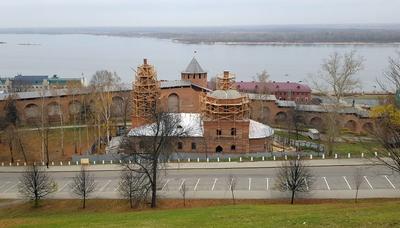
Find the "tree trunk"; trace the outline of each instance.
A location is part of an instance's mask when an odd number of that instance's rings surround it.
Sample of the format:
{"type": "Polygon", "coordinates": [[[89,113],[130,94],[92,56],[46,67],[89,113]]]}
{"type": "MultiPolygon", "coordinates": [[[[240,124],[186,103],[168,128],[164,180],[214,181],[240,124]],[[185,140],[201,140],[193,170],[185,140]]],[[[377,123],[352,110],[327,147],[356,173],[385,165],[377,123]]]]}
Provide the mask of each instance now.
{"type": "Polygon", "coordinates": [[[86,195],[84,195],[83,198],[83,209],[85,209],[86,205],[86,195]]]}
{"type": "Polygon", "coordinates": [[[13,151],[12,144],[13,143],[9,143],[10,158],[11,163],[14,163],[13,151]]]}
{"type": "Polygon", "coordinates": [[[292,191],[291,198],[291,204],[295,203],[294,202],[295,191],[292,191]]]}
{"type": "Polygon", "coordinates": [[[357,203],[358,199],[358,193],[359,189],[357,187],[356,192],[355,199],[355,203],[357,203]]]}
{"type": "Polygon", "coordinates": [[[153,167],[152,187],[152,197],[151,208],[156,208],[157,200],[157,181],[156,183],[157,177],[157,158],[154,158],[153,165],[152,169],[153,167]]]}

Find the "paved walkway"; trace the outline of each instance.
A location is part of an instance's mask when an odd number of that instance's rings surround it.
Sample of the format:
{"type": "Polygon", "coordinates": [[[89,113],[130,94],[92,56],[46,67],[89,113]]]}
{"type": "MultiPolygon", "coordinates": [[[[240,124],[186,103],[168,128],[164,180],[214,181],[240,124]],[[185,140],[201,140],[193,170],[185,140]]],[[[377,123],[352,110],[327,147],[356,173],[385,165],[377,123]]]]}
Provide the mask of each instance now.
{"type": "MultiPolygon", "coordinates": [[[[274,168],[279,167],[284,163],[281,161],[256,161],[252,162],[198,162],[166,163],[166,170],[183,169],[230,169],[253,168],[274,168]]],[[[381,164],[375,159],[373,160],[365,159],[323,159],[319,160],[306,160],[305,162],[307,166],[313,167],[346,166],[354,166],[377,165],[381,164]]],[[[88,170],[99,171],[113,171],[120,170],[122,166],[119,164],[98,164],[94,165],[90,164],[92,165],[87,165],[88,170]]],[[[47,170],[51,172],[57,172],[80,171],[80,165],[75,165],[71,163],[71,165],[65,164],[64,165],[50,166],[47,170]]],[[[0,172],[4,173],[11,172],[21,172],[26,168],[23,166],[8,166],[0,166],[0,172]]]]}

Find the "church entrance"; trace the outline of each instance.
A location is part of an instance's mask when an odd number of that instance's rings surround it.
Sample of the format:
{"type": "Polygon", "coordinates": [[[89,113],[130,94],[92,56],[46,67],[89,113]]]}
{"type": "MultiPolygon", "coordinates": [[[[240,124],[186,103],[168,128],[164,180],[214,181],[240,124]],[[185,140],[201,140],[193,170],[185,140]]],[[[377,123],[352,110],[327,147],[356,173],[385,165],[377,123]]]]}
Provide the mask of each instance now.
{"type": "Polygon", "coordinates": [[[223,152],[223,148],[221,146],[217,146],[216,149],[216,153],[222,153],[223,152]]]}

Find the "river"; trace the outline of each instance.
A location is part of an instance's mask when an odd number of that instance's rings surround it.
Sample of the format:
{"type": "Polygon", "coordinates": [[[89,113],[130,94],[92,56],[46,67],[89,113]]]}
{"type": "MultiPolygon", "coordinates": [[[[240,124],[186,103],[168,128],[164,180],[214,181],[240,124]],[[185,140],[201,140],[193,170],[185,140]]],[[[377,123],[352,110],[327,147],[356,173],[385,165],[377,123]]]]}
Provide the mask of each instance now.
{"type": "Polygon", "coordinates": [[[85,77],[87,82],[96,70],[105,69],[117,72],[124,82],[132,82],[134,74],[132,68],[136,68],[141,63],[143,58],[148,58],[151,64],[154,64],[158,72],[158,78],[166,80],[178,79],[194,54],[204,69],[208,71],[210,77],[220,73],[224,70],[229,70],[235,73],[238,81],[252,80],[253,76],[265,69],[271,74],[271,80],[280,81],[306,81],[310,74],[316,74],[320,68],[322,61],[335,51],[342,53],[354,50],[365,59],[364,68],[357,76],[361,78],[364,90],[372,90],[376,84],[376,78],[381,77],[387,66],[388,56],[394,56],[400,45],[276,45],[246,45],[208,44],[184,44],[162,39],[83,35],[53,35],[31,34],[0,34],[0,77],[11,77],[18,74],[29,75],[51,75],[55,74],[65,77],[85,77]]]}

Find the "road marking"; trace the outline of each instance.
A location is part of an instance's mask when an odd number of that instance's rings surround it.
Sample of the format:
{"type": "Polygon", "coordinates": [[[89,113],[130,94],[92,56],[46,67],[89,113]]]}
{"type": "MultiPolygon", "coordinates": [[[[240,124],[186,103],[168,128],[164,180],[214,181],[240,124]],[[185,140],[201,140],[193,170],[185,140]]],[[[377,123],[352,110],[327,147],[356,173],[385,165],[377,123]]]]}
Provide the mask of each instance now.
{"type": "Polygon", "coordinates": [[[200,179],[199,177],[195,185],[194,190],[195,192],[196,190],[198,185],[200,180],[200,179]]]}
{"type": "Polygon", "coordinates": [[[215,177],[214,182],[212,186],[211,191],[214,191],[215,185],[218,179],[216,178],[215,177]]]}
{"type": "Polygon", "coordinates": [[[63,190],[69,185],[70,181],[68,181],[62,186],[64,187],[62,187],[57,191],[60,192],[63,190]]]}
{"type": "Polygon", "coordinates": [[[331,190],[326,178],[327,177],[322,177],[324,180],[329,191],[330,190],[331,190]]]}
{"type": "Polygon", "coordinates": [[[17,183],[9,187],[4,191],[2,192],[6,193],[7,192],[18,185],[20,182],[17,182],[17,183]]]}
{"type": "Polygon", "coordinates": [[[373,189],[372,185],[371,184],[365,175],[364,178],[371,189],[373,189]]]}
{"type": "Polygon", "coordinates": [[[343,176],[344,179],[350,191],[351,189],[352,191],[352,189],[346,177],[347,176],[343,176]]]}
{"type": "Polygon", "coordinates": [[[394,185],[386,175],[384,176],[389,183],[392,187],[394,189],[396,189],[394,185]]]}
{"type": "Polygon", "coordinates": [[[164,189],[167,185],[170,180],[171,179],[167,179],[167,180],[163,186],[161,190],[162,192],[164,189]]]}
{"type": "Polygon", "coordinates": [[[4,182],[1,186],[0,184],[0,188],[1,188],[6,185],[10,183],[10,181],[6,181],[8,182],[4,182]]]}
{"type": "Polygon", "coordinates": [[[249,183],[248,190],[251,191],[251,180],[253,179],[249,178],[249,183]]]}
{"type": "MultiPolygon", "coordinates": [[[[182,182],[179,188],[179,192],[182,188],[184,183],[185,183],[185,179],[182,179],[182,182]]],[[[186,190],[186,189],[185,188],[185,190],[186,190]]]]}
{"type": "Polygon", "coordinates": [[[115,188],[114,187],[113,192],[116,192],[118,190],[119,186],[119,184],[117,184],[115,188]]]}
{"type": "Polygon", "coordinates": [[[266,180],[266,187],[268,191],[269,189],[269,178],[265,178],[266,180]]]}
{"type": "Polygon", "coordinates": [[[100,192],[104,191],[104,190],[112,181],[112,180],[108,180],[108,181],[102,188],[101,187],[99,191],[102,191],[100,192]]]}
{"type": "Polygon", "coordinates": [[[306,185],[306,189],[308,192],[309,188],[306,177],[304,177],[305,185],[306,185]]]}

